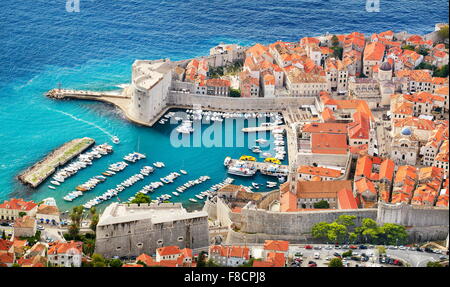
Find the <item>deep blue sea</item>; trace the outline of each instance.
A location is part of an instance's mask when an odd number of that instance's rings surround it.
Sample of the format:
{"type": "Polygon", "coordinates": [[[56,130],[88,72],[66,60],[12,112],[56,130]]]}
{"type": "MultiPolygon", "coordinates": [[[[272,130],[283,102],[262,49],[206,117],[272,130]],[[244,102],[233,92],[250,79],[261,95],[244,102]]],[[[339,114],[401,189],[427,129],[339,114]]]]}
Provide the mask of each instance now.
{"type": "MultiPolygon", "coordinates": [[[[170,129],[166,125],[149,128],[136,126],[126,121],[117,109],[102,103],[75,101],[56,101],[45,98],[42,93],[60,84],[65,88],[100,90],[113,90],[130,80],[132,62],[136,59],[155,59],[165,57],[178,60],[207,54],[212,46],[222,42],[250,45],[258,42],[266,44],[277,40],[296,41],[302,37],[331,33],[348,33],[355,31],[367,33],[380,32],[388,29],[423,34],[433,31],[435,23],[448,21],[448,1],[411,1],[401,0],[393,1],[381,0],[380,13],[366,13],[364,0],[338,1],[274,0],[208,0],[161,1],[147,0],[80,0],[80,13],[67,13],[65,0],[0,0],[0,200],[16,196],[37,200],[51,196],[56,198],[60,207],[66,209],[76,204],[80,204],[97,195],[138,171],[141,166],[156,161],[164,161],[166,166],[119,196],[123,200],[134,194],[142,186],[182,167],[190,173],[180,178],[174,183],[158,190],[153,196],[171,192],[179,184],[202,175],[210,175],[211,180],[185,193],[179,200],[186,202],[187,198],[228,177],[222,163],[226,155],[235,157],[249,153],[248,148],[173,148],[169,140],[170,129]],[[118,135],[122,142],[116,147],[113,155],[106,156],[68,180],[55,191],[48,189],[46,182],[35,190],[26,187],[15,179],[17,174],[63,143],[77,137],[90,136],[100,143],[110,141],[109,134],[118,135]],[[123,155],[138,149],[148,156],[147,160],[135,164],[122,173],[100,185],[91,192],[72,203],[65,203],[61,198],[77,185],[102,171],[111,163],[120,160],[123,155]]],[[[265,182],[268,178],[258,176],[251,181],[265,182]]],[[[246,183],[244,179],[238,179],[237,183],[246,183]]]]}

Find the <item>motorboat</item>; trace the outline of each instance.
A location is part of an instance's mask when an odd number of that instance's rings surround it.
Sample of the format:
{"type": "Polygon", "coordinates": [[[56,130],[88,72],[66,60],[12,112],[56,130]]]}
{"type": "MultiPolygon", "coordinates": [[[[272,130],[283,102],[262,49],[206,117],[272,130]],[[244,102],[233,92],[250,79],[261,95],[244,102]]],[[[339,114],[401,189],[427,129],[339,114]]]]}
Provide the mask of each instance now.
{"type": "Polygon", "coordinates": [[[190,198],[189,201],[194,202],[194,203],[199,202],[197,200],[190,198]]]}
{"type": "Polygon", "coordinates": [[[112,138],[112,142],[115,144],[119,144],[120,143],[120,139],[116,136],[113,136],[112,138]]]}
{"type": "Polygon", "coordinates": [[[57,188],[51,185],[49,185],[48,188],[55,190],[57,188]]]}
{"type": "Polygon", "coordinates": [[[185,175],[187,174],[187,171],[183,170],[180,170],[181,173],[185,175]]]}
{"type": "Polygon", "coordinates": [[[51,181],[52,184],[59,186],[60,184],[60,182],[56,181],[51,181]]]}

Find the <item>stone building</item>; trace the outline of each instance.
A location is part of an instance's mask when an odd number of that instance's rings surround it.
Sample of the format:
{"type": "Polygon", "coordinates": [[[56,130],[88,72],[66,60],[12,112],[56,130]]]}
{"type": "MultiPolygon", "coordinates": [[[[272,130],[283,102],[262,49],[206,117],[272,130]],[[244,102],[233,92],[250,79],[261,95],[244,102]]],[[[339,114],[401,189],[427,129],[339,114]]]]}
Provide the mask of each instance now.
{"type": "Polygon", "coordinates": [[[188,248],[195,249],[204,248],[209,245],[208,222],[207,213],[203,211],[188,212],[182,207],[181,203],[145,204],[138,205],[136,204],[122,204],[114,203],[107,207],[101,216],[96,231],[96,252],[106,257],[110,258],[114,256],[137,256],[143,253],[150,254],[155,254],[157,248],[168,246],[177,246],[181,248],[188,248]]]}
{"type": "Polygon", "coordinates": [[[144,122],[149,122],[159,113],[165,108],[167,97],[172,80],[172,69],[170,60],[166,60],[146,61],[138,60],[133,63],[132,70],[132,81],[129,92],[131,93],[131,108],[130,112],[133,117],[144,122]]]}
{"type": "Polygon", "coordinates": [[[391,159],[398,165],[416,165],[419,149],[419,141],[413,133],[410,128],[404,128],[401,133],[395,136],[392,141],[391,150],[391,159]]]}

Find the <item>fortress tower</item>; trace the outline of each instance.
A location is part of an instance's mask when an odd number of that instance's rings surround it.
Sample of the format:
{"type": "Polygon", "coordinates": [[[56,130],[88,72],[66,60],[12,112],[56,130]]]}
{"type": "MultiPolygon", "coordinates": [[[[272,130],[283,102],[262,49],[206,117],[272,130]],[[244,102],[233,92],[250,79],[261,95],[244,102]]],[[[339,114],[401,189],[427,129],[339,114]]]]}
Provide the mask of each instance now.
{"type": "Polygon", "coordinates": [[[131,115],[137,119],[144,122],[148,122],[152,119],[165,108],[169,90],[171,85],[172,75],[171,63],[169,59],[163,59],[159,60],[151,61],[136,60],[132,66],[132,83],[130,88],[131,98],[131,115]]]}

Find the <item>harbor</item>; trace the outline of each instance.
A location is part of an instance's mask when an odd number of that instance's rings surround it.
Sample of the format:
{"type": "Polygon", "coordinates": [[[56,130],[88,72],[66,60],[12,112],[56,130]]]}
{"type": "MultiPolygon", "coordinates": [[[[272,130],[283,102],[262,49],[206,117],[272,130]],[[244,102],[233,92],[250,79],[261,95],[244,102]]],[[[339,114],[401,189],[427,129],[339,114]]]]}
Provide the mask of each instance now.
{"type": "Polygon", "coordinates": [[[38,187],[44,181],[51,175],[55,172],[57,168],[65,164],[77,156],[90,147],[95,143],[94,139],[86,137],[72,140],[64,144],[50,153],[42,160],[38,162],[28,169],[19,175],[18,178],[22,183],[29,185],[34,188],[38,187]]]}
{"type": "MultiPolygon", "coordinates": [[[[60,166],[53,176],[60,175],[55,178],[49,178],[47,183],[37,189],[31,196],[37,200],[43,197],[54,196],[60,206],[65,210],[77,205],[88,207],[97,206],[100,210],[113,201],[127,202],[133,199],[138,192],[148,194],[153,202],[183,202],[187,208],[198,207],[214,190],[206,188],[203,184],[194,184],[201,178],[209,178],[214,181],[224,184],[224,179],[230,176],[229,180],[248,188],[258,186],[257,191],[265,191],[273,187],[266,184],[270,170],[265,169],[251,178],[232,175],[223,170],[222,163],[225,156],[236,158],[248,152],[249,146],[253,144],[261,144],[261,155],[281,156],[283,146],[274,145],[274,140],[281,143],[283,128],[263,132],[258,140],[252,139],[248,146],[230,148],[196,149],[188,148],[172,149],[169,135],[175,131],[183,120],[193,121],[201,121],[201,125],[194,126],[202,132],[215,122],[221,124],[224,132],[232,127],[246,139],[248,134],[236,128],[236,121],[225,121],[225,119],[253,119],[246,124],[252,125],[273,124],[279,127],[283,124],[281,114],[274,112],[215,112],[196,109],[169,110],[152,129],[141,126],[136,126],[120,120],[116,122],[113,117],[103,122],[95,122],[81,112],[51,113],[55,115],[64,115],[63,119],[67,124],[81,122],[90,132],[80,130],[80,134],[95,135],[96,141],[108,141],[115,151],[108,156],[92,157],[85,162],[73,159],[60,166]],[[137,154],[150,155],[151,161],[143,165],[155,167],[155,173],[149,172],[149,181],[139,179],[143,166],[131,164],[137,154]],[[178,192],[176,183],[171,183],[164,178],[171,174],[170,170],[182,174],[185,183],[193,183],[188,192],[178,192]],[[126,135],[127,125],[139,130],[139,135],[126,135]],[[170,171],[165,175],[157,173],[166,164],[170,171]],[[137,148],[138,153],[130,153],[130,146],[137,148]],[[109,122],[114,122],[114,128],[107,127],[109,122]],[[132,183],[127,187],[122,184],[126,181],[132,183]],[[207,155],[208,161],[198,161],[207,155]],[[167,152],[168,147],[172,152],[167,152]],[[158,141],[158,145],[152,144],[158,141]]],[[[102,106],[108,110],[116,110],[106,106],[102,106]]],[[[95,105],[94,102],[87,102],[88,105],[95,105]]],[[[284,156],[279,158],[284,163],[284,156]]],[[[176,132],[182,133],[184,129],[176,132]]]]}

